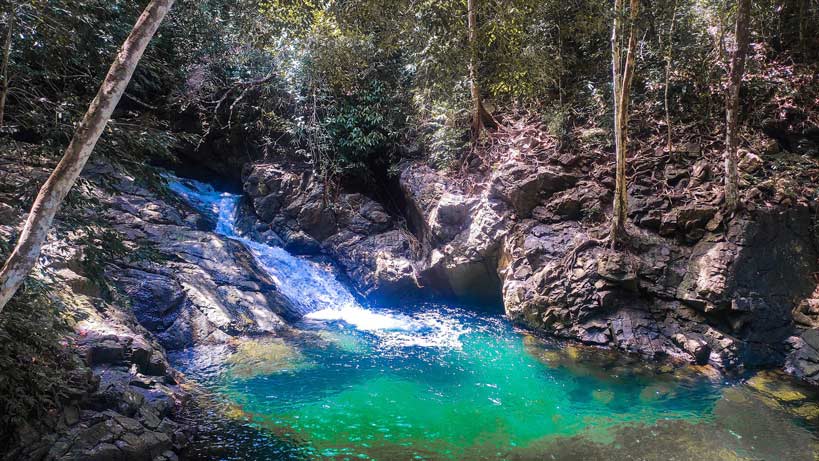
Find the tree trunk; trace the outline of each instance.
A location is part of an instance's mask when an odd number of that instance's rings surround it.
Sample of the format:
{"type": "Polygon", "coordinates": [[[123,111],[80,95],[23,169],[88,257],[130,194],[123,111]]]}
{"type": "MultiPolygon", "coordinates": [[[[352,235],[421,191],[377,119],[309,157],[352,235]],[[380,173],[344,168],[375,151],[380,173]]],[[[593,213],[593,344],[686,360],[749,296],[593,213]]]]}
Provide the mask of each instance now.
{"type": "Polygon", "coordinates": [[[467,0],[468,14],[468,26],[469,70],[470,87],[472,106],[472,118],[471,129],[473,141],[478,141],[483,126],[484,112],[477,75],[477,34],[476,11],[476,2],[479,0],[467,0]]]}
{"type": "Polygon", "coordinates": [[[12,6],[9,12],[5,42],[3,50],[2,70],[1,71],[3,80],[2,89],[0,89],[0,131],[4,127],[5,111],[6,102],[10,86],[8,71],[11,47],[13,36],[13,31],[16,17],[16,13],[13,6],[12,6]]]}
{"type": "Polygon", "coordinates": [[[620,31],[622,26],[623,8],[623,0],[615,0],[615,12],[612,36],[613,74],[615,114],[615,132],[616,168],[614,207],[611,234],[612,245],[616,243],[625,233],[625,226],[628,206],[627,199],[627,186],[626,167],[628,110],[630,99],[630,92],[634,71],[637,40],[637,17],[639,13],[639,0],[630,0],[630,18],[628,43],[625,64],[621,63],[620,31]]]}
{"type": "Polygon", "coordinates": [[[738,191],[737,150],[738,146],[737,127],[740,91],[744,71],[746,54],[749,42],[749,34],[748,27],[750,19],[751,0],[739,0],[736,22],[735,44],[736,48],[732,56],[730,66],[728,92],[726,96],[726,141],[725,164],[725,199],[726,207],[729,212],[735,211],[738,206],[738,191]]]}
{"type": "Polygon", "coordinates": [[[23,282],[36,263],[54,217],[64,199],[83,169],[108,121],[126,88],[144,51],[175,0],[151,0],[121,48],[98,92],[73,137],[61,160],[37,195],[17,244],[0,272],[0,312],[23,282]]]}
{"type": "Polygon", "coordinates": [[[807,46],[806,39],[807,35],[806,30],[806,22],[805,18],[806,14],[806,10],[810,7],[808,4],[809,0],[798,0],[799,2],[798,32],[799,46],[801,56],[803,61],[807,61],[807,46]]]}
{"type": "Polygon", "coordinates": [[[673,149],[673,133],[670,115],[669,100],[669,90],[670,78],[672,66],[674,38],[674,31],[676,23],[676,15],[678,3],[678,0],[674,0],[670,29],[669,29],[666,60],[665,78],[664,87],[664,104],[667,132],[667,151],[670,153],[673,149]]]}

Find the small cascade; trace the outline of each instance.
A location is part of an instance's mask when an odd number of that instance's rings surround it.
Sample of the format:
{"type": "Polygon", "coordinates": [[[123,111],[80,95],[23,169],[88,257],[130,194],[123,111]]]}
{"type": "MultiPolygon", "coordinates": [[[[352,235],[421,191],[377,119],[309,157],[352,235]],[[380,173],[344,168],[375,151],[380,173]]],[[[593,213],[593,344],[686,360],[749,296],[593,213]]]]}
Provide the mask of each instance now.
{"type": "Polygon", "coordinates": [[[404,347],[412,346],[454,348],[461,347],[459,339],[466,331],[457,321],[431,313],[417,313],[412,316],[385,309],[369,309],[361,305],[349,290],[330,273],[319,265],[306,259],[293,256],[283,248],[266,245],[238,235],[235,225],[241,195],[216,191],[210,184],[166,175],[169,188],[197,210],[216,220],[215,232],[240,242],[251,252],[259,264],[274,281],[282,294],[289,299],[305,319],[319,322],[343,322],[358,330],[378,336],[385,346],[404,347]]]}
{"type": "Polygon", "coordinates": [[[302,316],[331,306],[344,307],[358,306],[356,299],[340,282],[317,265],[307,260],[295,257],[282,248],[269,246],[238,235],[235,226],[239,202],[242,196],[217,191],[207,184],[192,180],[172,178],[168,186],[194,207],[206,214],[215,216],[217,220],[215,229],[216,233],[240,242],[253,254],[259,264],[274,281],[279,289],[293,304],[302,316]]]}

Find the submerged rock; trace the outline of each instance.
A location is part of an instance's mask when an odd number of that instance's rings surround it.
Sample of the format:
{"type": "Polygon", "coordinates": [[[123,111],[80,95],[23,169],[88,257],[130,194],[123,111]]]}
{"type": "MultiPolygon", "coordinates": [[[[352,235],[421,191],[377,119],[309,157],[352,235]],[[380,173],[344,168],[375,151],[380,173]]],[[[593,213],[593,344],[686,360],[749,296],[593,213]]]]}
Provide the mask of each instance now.
{"type": "Polygon", "coordinates": [[[232,375],[244,378],[269,375],[276,373],[299,370],[309,366],[298,349],[278,338],[250,340],[240,342],[233,353],[226,358],[225,364],[232,375]]]}

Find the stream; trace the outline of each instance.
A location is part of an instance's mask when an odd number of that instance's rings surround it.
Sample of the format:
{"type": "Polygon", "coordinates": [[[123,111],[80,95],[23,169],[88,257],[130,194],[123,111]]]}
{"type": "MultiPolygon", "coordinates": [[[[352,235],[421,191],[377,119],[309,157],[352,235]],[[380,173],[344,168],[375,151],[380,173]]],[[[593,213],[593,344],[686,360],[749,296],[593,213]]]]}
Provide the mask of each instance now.
{"type": "Polygon", "coordinates": [[[446,304],[420,304],[391,309],[362,305],[345,285],[319,264],[236,235],[234,223],[240,197],[192,180],[173,180],[169,186],[193,206],[218,218],[216,232],[242,242],[304,316],[292,326],[298,333],[281,338],[253,339],[235,346],[203,346],[172,354],[174,366],[210,391],[220,401],[225,414],[264,436],[248,437],[245,430],[207,436],[196,443],[202,459],[330,459],[429,460],[572,459],[675,460],[712,459],[761,460],[814,460],[817,453],[817,395],[768,372],[732,381],[693,367],[676,368],[614,353],[550,342],[513,327],[499,309],[491,311],[446,304]]]}

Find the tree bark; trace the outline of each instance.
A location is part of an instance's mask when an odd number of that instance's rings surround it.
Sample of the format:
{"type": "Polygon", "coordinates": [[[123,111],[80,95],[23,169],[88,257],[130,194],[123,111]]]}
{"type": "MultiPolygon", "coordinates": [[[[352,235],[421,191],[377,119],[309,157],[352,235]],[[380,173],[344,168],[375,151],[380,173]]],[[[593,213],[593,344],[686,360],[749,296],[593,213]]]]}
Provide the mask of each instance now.
{"type": "Polygon", "coordinates": [[[667,130],[667,151],[670,153],[673,149],[673,133],[670,115],[669,98],[669,90],[670,78],[672,66],[674,38],[674,31],[676,23],[676,15],[678,3],[678,0],[674,0],[671,22],[668,37],[664,89],[664,106],[667,130]]]}
{"type": "Polygon", "coordinates": [[[107,123],[124,92],[147,46],[175,0],[151,0],[122,46],[96,96],[76,131],[60,162],[40,190],[36,198],[15,248],[0,271],[0,313],[36,264],[43,244],[53,220],[61,204],[83,169],[107,123]]]}
{"type": "Polygon", "coordinates": [[[467,0],[468,14],[468,22],[469,74],[472,105],[472,133],[473,141],[477,141],[480,135],[483,126],[481,110],[482,110],[482,104],[479,85],[477,79],[477,41],[476,4],[477,0],[467,0]]]}
{"type": "Polygon", "coordinates": [[[739,0],[736,21],[735,43],[736,47],[732,56],[730,65],[728,91],[726,98],[726,137],[725,168],[725,199],[726,207],[729,212],[734,212],[738,206],[738,184],[737,157],[738,141],[737,132],[740,92],[749,40],[749,27],[751,0],[739,0]]]}
{"type": "Polygon", "coordinates": [[[16,16],[15,8],[12,6],[9,12],[5,41],[3,51],[2,69],[1,70],[3,81],[2,88],[0,91],[0,131],[4,126],[6,102],[10,86],[8,71],[11,47],[16,16]]]}
{"type": "Polygon", "coordinates": [[[637,20],[640,5],[639,0],[630,0],[629,33],[625,63],[621,63],[620,31],[622,27],[623,7],[623,0],[615,0],[615,12],[612,36],[613,78],[614,89],[616,166],[615,189],[611,235],[612,245],[616,243],[625,233],[625,226],[628,208],[627,197],[627,184],[626,167],[628,110],[630,99],[630,92],[634,71],[637,40],[637,20]]]}
{"type": "Polygon", "coordinates": [[[799,48],[802,59],[806,61],[808,56],[807,43],[806,18],[805,20],[806,13],[809,8],[809,0],[799,0],[798,24],[799,48]]]}

